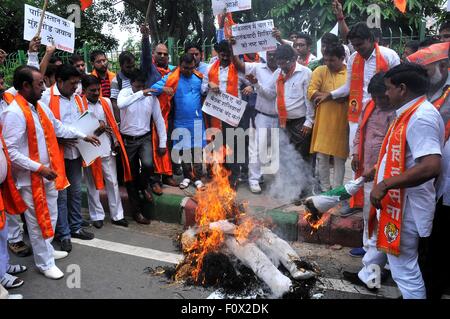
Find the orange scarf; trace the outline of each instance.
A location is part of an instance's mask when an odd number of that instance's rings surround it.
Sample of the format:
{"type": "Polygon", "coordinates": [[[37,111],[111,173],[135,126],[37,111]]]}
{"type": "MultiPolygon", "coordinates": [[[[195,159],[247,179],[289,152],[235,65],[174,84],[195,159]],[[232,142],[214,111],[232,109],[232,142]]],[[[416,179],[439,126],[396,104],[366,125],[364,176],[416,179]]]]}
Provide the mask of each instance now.
{"type": "MultiPolygon", "coordinates": [[[[382,159],[386,156],[385,170],[383,180],[399,175],[405,172],[406,146],[406,133],[408,124],[411,117],[427,98],[421,97],[417,102],[402,113],[390,126],[383,142],[379,155],[377,166],[377,171],[375,176],[374,185],[377,185],[378,170],[380,166],[382,159]]],[[[404,198],[404,189],[391,189],[381,201],[382,207],[378,224],[377,249],[396,256],[400,256],[400,243],[402,222],[404,198]]],[[[372,205],[369,217],[369,238],[372,235],[376,220],[376,209],[372,205]]]]}
{"type": "MultiPolygon", "coordinates": [[[[162,157],[157,153],[159,146],[159,138],[156,127],[155,123],[153,121],[152,126],[152,135],[153,155],[155,171],[158,174],[171,175],[173,174],[172,167],[172,163],[170,155],[170,152],[166,152],[162,157]]],[[[168,131],[169,125],[169,115],[171,111],[171,102],[175,94],[177,89],[180,77],[180,70],[178,66],[168,77],[166,82],[164,86],[172,88],[174,92],[174,95],[172,96],[162,93],[158,98],[160,104],[161,112],[165,122],[166,131],[168,131]]],[[[194,69],[193,74],[201,79],[202,79],[203,75],[199,72],[194,69]]]]}
{"type": "MultiPolygon", "coordinates": [[[[107,71],[107,77],[110,84],[116,75],[115,73],[108,70],[107,71]]],[[[92,75],[96,77],[100,80],[100,77],[97,71],[95,69],[91,72],[91,76],[92,75]]],[[[102,90],[100,86],[100,97],[102,97],[102,90]]]]}
{"type": "MultiPolygon", "coordinates": [[[[60,108],[60,95],[55,95],[54,93],[54,89],[56,84],[54,84],[50,89],[50,96],[49,107],[53,114],[54,114],[55,118],[61,121],[60,108]]],[[[61,144],[59,144],[59,151],[61,159],[60,161],[62,166],[62,168],[65,172],[64,150],[64,146],[61,144]]],[[[76,95],[75,96],[75,101],[79,111],[82,115],[84,111],[82,102],[80,97],[76,95]]]]}
{"type": "Polygon", "coordinates": [[[15,185],[13,177],[11,171],[11,163],[7,148],[2,136],[0,135],[0,139],[3,146],[3,150],[7,163],[7,175],[5,181],[1,184],[0,191],[0,229],[1,231],[4,227],[6,219],[5,210],[10,214],[20,214],[24,212],[27,208],[27,207],[15,185]]]}
{"type": "Polygon", "coordinates": [[[288,116],[286,108],[285,97],[285,85],[286,81],[292,77],[295,71],[296,67],[296,62],[292,67],[290,71],[284,77],[281,71],[277,80],[277,85],[276,89],[277,95],[277,104],[280,127],[282,128],[286,128],[287,116],[288,116]]]}
{"type": "MultiPolygon", "coordinates": [[[[107,123],[111,128],[115,137],[118,141],[121,148],[121,159],[123,164],[124,170],[124,181],[127,182],[131,181],[132,179],[129,161],[125,148],[118,126],[106,100],[100,97],[99,101],[100,101],[102,107],[106,118],[107,123]]],[[[104,188],[102,165],[101,158],[99,157],[90,165],[95,185],[98,190],[104,188]]],[[[88,110],[88,102],[86,97],[83,97],[82,101],[84,109],[88,110]]]]}
{"type": "MultiPolygon", "coordinates": [[[[450,93],[450,86],[448,86],[445,90],[442,96],[437,99],[433,102],[432,103],[436,108],[439,111],[442,106],[446,100],[450,93]]],[[[450,120],[446,122],[445,129],[445,138],[446,142],[449,138],[450,136],[450,120]]]]}
{"type": "MultiPolygon", "coordinates": [[[[359,119],[360,114],[363,108],[363,100],[364,78],[365,61],[363,57],[358,53],[357,53],[354,60],[352,68],[349,99],[348,118],[350,122],[357,123],[359,119]]],[[[379,47],[377,43],[375,43],[376,59],[376,73],[382,71],[386,72],[389,68],[388,64],[382,55],[379,47]]]]}
{"type": "Polygon", "coordinates": [[[8,105],[12,103],[14,101],[15,97],[14,95],[9,92],[4,92],[3,95],[3,99],[8,105]]]}
{"type": "MultiPolygon", "coordinates": [[[[372,114],[376,106],[373,100],[371,100],[366,107],[363,114],[363,117],[359,125],[359,135],[358,160],[360,164],[359,169],[355,174],[355,179],[362,176],[363,170],[362,164],[364,160],[364,147],[366,125],[368,120],[372,114]]],[[[350,207],[364,207],[364,190],[360,189],[350,200],[350,207]]]]}
{"type": "MultiPolygon", "coordinates": [[[[64,162],[58,150],[58,145],[53,125],[47,115],[38,103],[36,108],[44,134],[50,162],[50,166],[57,174],[55,181],[55,186],[57,190],[62,190],[70,185],[65,174],[64,162]]],[[[47,204],[44,182],[42,177],[36,172],[31,172],[31,186],[35,211],[38,223],[41,229],[44,239],[53,238],[54,232],[51,222],[50,215],[47,204]]],[[[30,107],[24,97],[18,94],[15,99],[22,111],[24,115],[26,123],[27,131],[29,154],[30,159],[37,162],[40,161],[38,146],[38,141],[36,135],[36,129],[30,107]]]]}
{"type": "Polygon", "coordinates": [[[308,53],[306,59],[300,63],[302,65],[307,67],[308,66],[311,54],[312,53],[308,53]]]}
{"type": "MultiPolygon", "coordinates": [[[[233,63],[230,63],[228,67],[227,88],[225,92],[238,98],[239,92],[239,82],[238,73],[233,63]]],[[[208,74],[209,81],[219,86],[219,80],[220,60],[217,60],[212,66],[208,74]]],[[[210,127],[218,128],[221,129],[221,121],[215,117],[211,117],[210,127]]]]}

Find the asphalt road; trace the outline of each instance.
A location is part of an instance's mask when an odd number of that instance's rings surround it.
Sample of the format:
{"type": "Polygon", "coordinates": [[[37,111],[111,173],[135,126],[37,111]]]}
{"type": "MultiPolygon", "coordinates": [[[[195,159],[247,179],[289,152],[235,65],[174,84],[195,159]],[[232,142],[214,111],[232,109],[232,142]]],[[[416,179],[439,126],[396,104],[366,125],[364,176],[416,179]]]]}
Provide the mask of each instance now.
{"type": "MultiPolygon", "coordinates": [[[[134,299],[207,299],[215,290],[167,282],[165,278],[151,275],[146,270],[150,267],[167,266],[174,265],[181,256],[173,244],[173,236],[182,231],[182,227],[178,225],[154,222],[149,226],[143,226],[130,222],[130,228],[119,227],[106,222],[102,229],[89,228],[97,235],[94,241],[74,241],[72,251],[67,258],[57,261],[57,266],[67,275],[59,281],[49,280],[39,273],[34,266],[32,257],[21,258],[11,255],[11,264],[21,263],[27,266],[28,270],[19,276],[26,282],[23,286],[9,292],[23,294],[25,298],[62,299],[115,299],[119,298],[134,299]]],[[[396,298],[399,294],[392,281],[388,282],[377,296],[361,287],[354,286],[341,280],[342,270],[357,271],[362,260],[348,256],[348,248],[332,247],[294,242],[292,245],[299,255],[318,264],[322,272],[314,292],[322,294],[317,296],[326,299],[343,299],[396,298]]]]}

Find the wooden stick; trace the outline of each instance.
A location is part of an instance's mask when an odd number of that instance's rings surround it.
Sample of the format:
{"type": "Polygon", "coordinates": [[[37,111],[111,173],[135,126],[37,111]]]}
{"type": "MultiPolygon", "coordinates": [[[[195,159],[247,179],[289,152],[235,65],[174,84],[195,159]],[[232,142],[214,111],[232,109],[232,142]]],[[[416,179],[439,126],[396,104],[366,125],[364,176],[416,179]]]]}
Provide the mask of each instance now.
{"type": "Polygon", "coordinates": [[[44,4],[43,9],[40,20],[38,27],[38,29],[37,33],[35,37],[40,37],[40,35],[43,23],[44,17],[45,17],[45,13],[47,9],[48,4],[48,0],[45,0],[44,4]]]}
{"type": "Polygon", "coordinates": [[[149,2],[146,13],[145,21],[145,25],[148,25],[149,24],[149,20],[151,12],[151,9],[153,1],[151,0],[149,0],[149,2]]]}

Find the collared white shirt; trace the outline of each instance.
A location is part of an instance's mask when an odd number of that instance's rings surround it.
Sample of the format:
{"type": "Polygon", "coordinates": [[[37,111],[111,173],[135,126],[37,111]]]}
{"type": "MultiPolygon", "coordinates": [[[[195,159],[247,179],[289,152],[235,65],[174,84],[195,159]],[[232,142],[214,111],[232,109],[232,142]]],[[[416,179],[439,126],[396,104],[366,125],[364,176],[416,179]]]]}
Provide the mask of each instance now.
{"type": "Polygon", "coordinates": [[[130,136],[142,136],[151,131],[150,125],[152,117],[155,123],[159,138],[160,143],[159,148],[166,148],[167,136],[164,118],[162,116],[158,98],[154,96],[144,96],[143,91],[133,92],[131,87],[120,91],[117,102],[121,117],[120,129],[121,133],[130,136]]]}
{"type": "MultiPolygon", "coordinates": [[[[219,66],[219,87],[221,92],[226,93],[227,93],[227,89],[228,77],[229,66],[225,67],[219,66]]],[[[205,95],[208,93],[209,89],[209,73],[211,69],[214,64],[210,64],[207,69],[207,71],[203,74],[203,78],[201,90],[202,94],[205,95]]],[[[241,92],[240,88],[244,83],[247,84],[243,75],[241,72],[238,72],[238,98],[241,99],[241,92]]]]}
{"type": "MultiPolygon", "coordinates": [[[[1,120],[3,136],[7,147],[12,164],[12,172],[18,187],[31,186],[30,171],[34,172],[38,170],[42,164],[48,168],[50,163],[44,133],[38,115],[34,106],[29,104],[33,118],[36,131],[36,137],[38,142],[39,162],[34,161],[29,158],[28,138],[25,118],[21,109],[15,100],[8,107],[2,115],[1,120]]],[[[52,123],[57,137],[68,138],[85,138],[86,135],[70,127],[63,125],[62,122],[56,119],[50,109],[42,103],[39,103],[46,114],[52,123]]],[[[45,179],[44,182],[51,182],[45,179]]]]}
{"type": "MultiPolygon", "coordinates": [[[[376,73],[376,51],[375,48],[369,58],[365,60],[364,71],[363,102],[362,100],[364,106],[371,100],[371,96],[368,92],[368,86],[372,78],[376,73]]],[[[344,97],[348,96],[350,92],[350,88],[352,71],[353,63],[358,52],[354,52],[350,57],[347,63],[347,80],[345,84],[339,88],[331,92],[332,98],[335,99],[344,97]]],[[[388,48],[379,45],[380,53],[385,59],[388,65],[389,70],[390,69],[401,63],[400,62],[400,58],[396,52],[388,48]]]]}
{"type": "MultiPolygon", "coordinates": [[[[94,114],[94,115],[99,121],[103,121],[107,126],[108,124],[101,102],[99,100],[94,104],[87,100],[88,104],[88,111],[94,114]]],[[[112,137],[112,142],[116,142],[117,139],[113,133],[111,137],[108,141],[109,145],[108,144],[107,149],[111,149],[111,139],[112,137]]],[[[112,114],[113,114],[113,110],[112,105],[110,99],[106,98],[104,98],[106,101],[112,114]]],[[[102,158],[110,156],[111,152],[109,152],[102,155],[102,158]]],[[[102,134],[108,134],[109,137],[110,135],[106,132],[102,134]]]]}
{"type": "Polygon", "coordinates": [[[3,147],[3,143],[0,143],[0,184],[2,184],[5,180],[7,176],[7,160],[4,151],[3,147]]]}
{"type": "MultiPolygon", "coordinates": [[[[450,207],[450,143],[450,139],[446,141],[443,152],[443,158],[441,164],[441,173],[438,180],[436,188],[437,188],[437,195],[436,199],[438,200],[443,196],[443,204],[450,207]]],[[[445,125],[450,119],[450,97],[447,98],[443,105],[441,106],[440,111],[441,117],[442,117],[445,125]]],[[[434,101],[440,97],[444,92],[445,88],[450,85],[450,73],[446,82],[436,93],[431,96],[430,101],[434,101]]]]}
{"type": "Polygon", "coordinates": [[[268,67],[266,63],[245,63],[245,75],[253,75],[258,80],[258,84],[254,85],[257,95],[256,102],[255,106],[256,110],[269,115],[278,115],[276,103],[276,98],[271,95],[267,95],[264,90],[261,90],[261,86],[267,86],[271,85],[272,80],[274,72],[268,67]]]}
{"type": "MultiPolygon", "coordinates": [[[[425,101],[410,118],[406,131],[406,170],[416,165],[417,159],[429,155],[442,155],[442,151],[444,142],[444,125],[441,116],[434,106],[430,102],[425,101]]],[[[436,191],[434,185],[434,180],[430,180],[418,186],[405,189],[405,201],[402,206],[407,208],[406,201],[409,201],[413,217],[420,236],[425,238],[431,234],[435,208],[435,199],[436,191]]],[[[380,182],[384,179],[387,152],[382,159],[378,172],[377,181],[380,182]]],[[[396,110],[396,116],[398,117],[421,98],[420,97],[413,100],[396,110]]]]}
{"type": "MultiPolygon", "coordinates": [[[[60,119],[62,123],[66,126],[73,126],[78,120],[81,115],[80,111],[75,99],[76,94],[72,95],[69,99],[63,96],[60,92],[57,85],[54,85],[54,92],[53,92],[55,96],[60,96],[60,119]]],[[[64,146],[64,158],[66,159],[73,160],[79,158],[81,155],[76,147],[68,146],[64,146]]],[[[51,93],[51,88],[48,88],[43,94],[40,103],[49,106],[51,93]]]]}
{"type": "MultiPolygon", "coordinates": [[[[306,117],[304,125],[311,128],[314,123],[314,109],[311,103],[307,97],[307,91],[312,75],[312,71],[308,68],[296,63],[296,67],[293,74],[285,83],[285,101],[288,119],[296,119],[306,117]]],[[[273,73],[271,82],[266,85],[260,85],[258,92],[264,91],[267,96],[277,97],[276,86],[277,88],[277,81],[280,73],[285,73],[280,69],[278,69],[273,73]]]]}

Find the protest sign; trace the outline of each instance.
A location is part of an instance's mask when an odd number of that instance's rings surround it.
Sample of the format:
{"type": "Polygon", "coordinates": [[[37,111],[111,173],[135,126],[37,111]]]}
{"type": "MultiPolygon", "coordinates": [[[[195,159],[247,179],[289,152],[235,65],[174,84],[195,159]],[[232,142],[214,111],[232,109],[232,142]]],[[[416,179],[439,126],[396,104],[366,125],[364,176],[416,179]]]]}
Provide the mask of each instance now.
{"type": "MultiPolygon", "coordinates": [[[[44,45],[49,45],[54,44],[58,49],[72,53],[74,52],[75,40],[75,24],[72,22],[57,16],[51,13],[46,12],[40,35],[42,39],[41,42],[44,45]]],[[[38,27],[42,11],[41,9],[25,4],[24,23],[24,40],[30,41],[38,32],[38,27]]]]}
{"type": "Polygon", "coordinates": [[[277,47],[277,40],[272,35],[272,31],[274,27],[273,20],[265,20],[242,24],[237,24],[232,27],[232,34],[236,41],[236,43],[233,47],[233,51],[235,55],[250,53],[256,53],[262,51],[266,51],[275,50],[277,47]]]}
{"type": "Polygon", "coordinates": [[[247,102],[226,93],[215,93],[210,91],[207,96],[204,102],[203,106],[202,111],[223,121],[227,123],[232,126],[237,127],[241,119],[246,107],[247,102]]]}
{"type": "Polygon", "coordinates": [[[213,14],[215,15],[222,14],[226,7],[226,12],[233,12],[247,10],[251,9],[251,0],[212,0],[212,4],[213,14]]]}
{"type": "MultiPolygon", "coordinates": [[[[95,146],[83,140],[78,140],[77,147],[83,159],[88,166],[97,158],[103,155],[111,153],[111,145],[107,136],[105,132],[99,136],[101,144],[100,146],[95,146]]],[[[72,126],[74,128],[83,133],[87,135],[94,135],[94,131],[99,127],[99,122],[93,113],[85,111],[79,118],[72,126]]]]}

